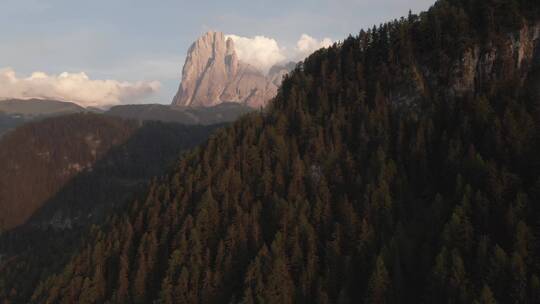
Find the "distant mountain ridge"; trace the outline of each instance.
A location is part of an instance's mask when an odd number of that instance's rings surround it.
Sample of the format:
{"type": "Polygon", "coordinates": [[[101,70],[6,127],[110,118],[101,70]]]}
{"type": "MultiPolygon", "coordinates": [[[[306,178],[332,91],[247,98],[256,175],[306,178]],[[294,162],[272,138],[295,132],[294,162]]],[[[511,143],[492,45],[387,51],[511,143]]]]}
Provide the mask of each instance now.
{"type": "Polygon", "coordinates": [[[36,119],[41,118],[87,112],[97,112],[97,109],[87,109],[74,103],[54,100],[38,99],[7,99],[3,100],[0,100],[0,136],[13,129],[23,124],[36,119]]]}
{"type": "Polygon", "coordinates": [[[18,99],[9,99],[5,100],[0,100],[0,112],[3,112],[7,114],[18,114],[26,116],[47,115],[55,115],[70,114],[88,111],[87,109],[74,103],[54,100],[40,99],[30,99],[26,100],[18,99]]]}
{"type": "Polygon", "coordinates": [[[254,108],[264,107],[268,100],[275,96],[284,75],[291,71],[295,64],[277,65],[271,68],[268,75],[264,75],[260,70],[238,59],[233,40],[228,38],[221,32],[214,32],[210,31],[198,39],[190,48],[182,72],[182,80],[178,91],[173,100],[173,105],[182,106],[202,106],[206,107],[213,106],[226,102],[239,103],[254,108]]]}
{"type": "MultiPolygon", "coordinates": [[[[53,100],[31,99],[27,100],[15,99],[8,100],[0,100],[0,136],[17,127],[29,122],[50,117],[67,115],[79,113],[103,113],[107,115],[136,120],[141,121],[156,121],[180,123],[186,125],[209,125],[230,122],[247,113],[254,109],[243,104],[227,102],[208,107],[195,107],[177,106],[162,104],[127,104],[114,106],[107,110],[89,107],[86,108],[74,103],[53,100]]],[[[279,71],[277,69],[274,75],[278,75],[279,71]]]]}
{"type": "Polygon", "coordinates": [[[187,125],[209,125],[219,123],[232,122],[242,115],[253,111],[253,109],[244,105],[235,103],[223,103],[210,107],[187,107],[157,104],[147,104],[123,105],[115,106],[105,112],[105,114],[119,117],[144,121],[157,121],[181,123],[187,125]]]}

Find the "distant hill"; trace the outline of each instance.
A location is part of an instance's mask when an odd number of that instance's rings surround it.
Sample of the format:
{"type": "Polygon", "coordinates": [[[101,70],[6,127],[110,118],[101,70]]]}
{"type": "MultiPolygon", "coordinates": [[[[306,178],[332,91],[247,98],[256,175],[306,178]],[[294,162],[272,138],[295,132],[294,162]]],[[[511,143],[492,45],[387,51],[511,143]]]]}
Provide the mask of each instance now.
{"type": "Polygon", "coordinates": [[[197,124],[204,125],[208,125],[226,122],[231,122],[235,120],[239,117],[254,110],[252,108],[236,103],[224,103],[211,107],[186,107],[157,104],[123,105],[113,107],[104,114],[121,117],[145,121],[153,121],[176,122],[189,125],[193,125],[197,124]]]}
{"type": "Polygon", "coordinates": [[[18,114],[24,116],[51,116],[84,112],[88,110],[74,103],[53,100],[33,99],[26,100],[16,99],[11,99],[9,100],[0,100],[0,112],[11,115],[18,114]]]}
{"type": "Polygon", "coordinates": [[[90,111],[74,103],[51,100],[35,99],[26,100],[18,99],[11,99],[7,100],[0,100],[0,136],[13,129],[27,122],[37,119],[55,116],[85,112],[90,111]]]}
{"type": "Polygon", "coordinates": [[[29,100],[12,99],[0,101],[0,136],[13,129],[28,122],[51,117],[87,112],[94,113],[102,113],[111,116],[142,121],[152,121],[173,122],[188,125],[209,125],[232,122],[241,116],[254,110],[253,108],[237,103],[224,103],[210,107],[187,107],[171,105],[157,104],[131,104],[114,106],[107,110],[103,110],[96,108],[85,108],[73,103],[50,100],[33,99],[29,100]]]}

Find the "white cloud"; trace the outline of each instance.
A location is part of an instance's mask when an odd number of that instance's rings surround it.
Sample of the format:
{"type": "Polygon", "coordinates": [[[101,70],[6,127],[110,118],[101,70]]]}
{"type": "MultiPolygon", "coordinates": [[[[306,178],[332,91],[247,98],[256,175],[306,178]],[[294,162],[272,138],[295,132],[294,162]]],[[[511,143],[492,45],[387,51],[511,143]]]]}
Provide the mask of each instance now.
{"type": "Polygon", "coordinates": [[[279,46],[276,40],[274,39],[263,36],[256,36],[252,38],[243,37],[235,35],[228,35],[225,37],[233,40],[238,58],[242,61],[258,68],[265,72],[269,70],[274,65],[286,60],[283,50],[279,46]]]}
{"type": "Polygon", "coordinates": [[[23,78],[18,78],[14,70],[10,68],[0,69],[0,99],[16,98],[20,99],[37,98],[44,98],[65,101],[71,101],[83,106],[89,106],[100,107],[125,103],[135,103],[143,98],[156,93],[160,87],[160,83],[156,81],[135,82],[133,83],[114,80],[91,80],[84,72],[76,73],[69,73],[65,72],[58,75],[51,75],[41,72],[34,72],[29,77],[23,78]]]}
{"type": "Polygon", "coordinates": [[[294,47],[290,48],[280,46],[275,39],[263,36],[245,37],[234,35],[226,35],[226,38],[231,38],[234,42],[236,52],[240,60],[253,66],[266,73],[273,65],[283,63],[290,61],[300,61],[318,49],[329,46],[334,42],[329,38],[318,40],[306,34],[302,34],[294,47]]]}
{"type": "Polygon", "coordinates": [[[329,38],[325,38],[320,41],[306,34],[302,34],[300,38],[297,42],[295,50],[296,50],[298,56],[303,59],[308,56],[315,51],[321,48],[325,48],[331,46],[334,42],[329,38]]]}

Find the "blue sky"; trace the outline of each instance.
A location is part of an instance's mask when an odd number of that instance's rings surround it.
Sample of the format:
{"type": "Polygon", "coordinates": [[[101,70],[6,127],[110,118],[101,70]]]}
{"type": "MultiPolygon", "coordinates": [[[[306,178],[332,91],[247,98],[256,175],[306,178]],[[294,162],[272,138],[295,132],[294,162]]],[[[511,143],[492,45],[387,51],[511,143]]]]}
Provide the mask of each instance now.
{"type": "Polygon", "coordinates": [[[205,31],[214,30],[246,37],[261,35],[275,39],[281,47],[292,48],[303,33],[318,39],[327,38],[339,40],[364,28],[407,14],[409,9],[417,12],[427,9],[435,0],[305,0],[293,1],[275,0],[271,1],[255,0],[222,1],[140,0],[0,0],[0,69],[10,68],[21,79],[36,71],[57,75],[63,72],[77,73],[84,72],[90,79],[111,79],[121,81],[160,81],[161,87],[158,93],[144,97],[144,101],[169,103],[177,88],[186,51],[192,42],[205,31]]]}

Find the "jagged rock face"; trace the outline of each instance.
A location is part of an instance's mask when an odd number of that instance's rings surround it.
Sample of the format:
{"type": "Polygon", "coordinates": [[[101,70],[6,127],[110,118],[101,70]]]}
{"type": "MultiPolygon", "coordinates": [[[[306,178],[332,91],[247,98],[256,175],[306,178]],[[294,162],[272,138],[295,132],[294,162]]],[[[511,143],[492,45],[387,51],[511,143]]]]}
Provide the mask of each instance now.
{"type": "Polygon", "coordinates": [[[220,32],[208,32],[200,38],[190,47],[182,73],[182,81],[179,89],[173,101],[173,105],[198,107],[197,106],[209,107],[225,102],[234,102],[244,104],[251,107],[258,108],[265,105],[276,93],[282,78],[289,70],[290,65],[281,67],[273,67],[267,76],[254,67],[240,61],[237,57],[232,39],[226,39],[224,34],[220,32]]]}
{"type": "Polygon", "coordinates": [[[519,32],[510,36],[507,40],[496,43],[492,43],[484,48],[477,47],[467,50],[463,56],[461,61],[454,64],[452,72],[461,77],[454,77],[455,81],[450,86],[452,93],[459,97],[473,91],[477,88],[485,88],[489,90],[489,87],[495,85],[500,81],[504,81],[511,77],[516,77],[524,81],[532,65],[534,50],[540,36],[540,23],[532,26],[525,25],[519,32]]]}

